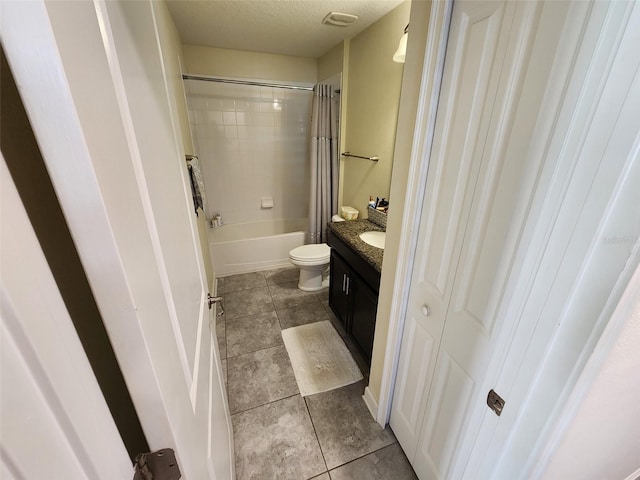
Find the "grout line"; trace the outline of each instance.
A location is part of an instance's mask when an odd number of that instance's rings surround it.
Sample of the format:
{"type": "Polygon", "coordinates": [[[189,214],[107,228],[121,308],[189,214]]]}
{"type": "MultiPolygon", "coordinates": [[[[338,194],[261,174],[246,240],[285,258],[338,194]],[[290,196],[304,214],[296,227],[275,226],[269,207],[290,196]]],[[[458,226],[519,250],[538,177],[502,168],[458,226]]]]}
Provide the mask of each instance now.
{"type": "MultiPolygon", "coordinates": [[[[230,414],[232,417],[239,414],[248,412],[255,409],[268,405],[275,403],[279,401],[291,398],[297,396],[295,395],[300,395],[300,391],[298,393],[281,398],[274,400],[249,408],[235,412],[230,414]]],[[[300,397],[303,398],[304,400],[304,397],[300,397]]]]}
{"type": "Polygon", "coordinates": [[[325,467],[325,471],[328,473],[329,471],[325,456],[325,454],[320,443],[315,424],[309,408],[308,402],[306,397],[302,397],[303,400],[305,404],[314,432],[321,454],[325,467]]]}
{"type": "MultiPolygon", "coordinates": [[[[230,356],[229,355],[225,358],[229,359],[233,358],[234,359],[241,356],[246,355],[253,354],[264,350],[268,350],[274,348],[284,346],[284,342],[269,346],[268,346],[254,350],[237,354],[230,356]]],[[[227,345],[227,355],[229,351],[228,346],[227,345]]]]}
{"type": "MultiPolygon", "coordinates": [[[[328,472],[331,478],[331,474],[330,472],[339,468],[341,468],[347,465],[363,458],[369,455],[375,454],[376,453],[386,448],[393,446],[394,444],[398,444],[397,438],[396,440],[389,444],[382,447],[376,449],[368,453],[362,455],[349,461],[337,466],[333,468],[329,471],[328,472]]],[[[404,451],[402,451],[403,453],[404,455],[404,451]]],[[[412,465],[411,468],[413,469],[412,465]]]]}
{"type": "Polygon", "coordinates": [[[263,348],[248,352],[226,357],[227,361],[229,359],[235,359],[244,355],[248,355],[253,354],[258,352],[272,349],[285,346],[284,345],[284,343],[280,343],[275,345],[263,348]]]}
{"type": "Polygon", "coordinates": [[[263,285],[255,285],[250,287],[237,289],[228,291],[225,288],[225,292],[221,295],[223,296],[232,293],[244,292],[252,290],[259,288],[264,288],[268,285],[266,283],[263,285]]]}
{"type": "MultiPolygon", "coordinates": [[[[260,312],[242,315],[229,317],[230,322],[231,321],[235,321],[237,319],[245,318],[247,317],[259,315],[261,314],[274,312],[276,311],[275,306],[274,306],[273,310],[271,310],[260,312]]],[[[225,312],[225,323],[227,318],[227,314],[225,312]]]]}

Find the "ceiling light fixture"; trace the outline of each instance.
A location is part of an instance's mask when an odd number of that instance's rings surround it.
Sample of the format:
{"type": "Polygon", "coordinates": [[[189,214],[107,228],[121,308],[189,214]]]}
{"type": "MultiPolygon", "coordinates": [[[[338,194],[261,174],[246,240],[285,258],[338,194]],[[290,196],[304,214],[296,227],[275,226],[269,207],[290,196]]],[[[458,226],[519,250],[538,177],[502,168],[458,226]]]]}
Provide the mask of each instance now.
{"type": "Polygon", "coordinates": [[[338,12],[331,12],[326,15],[322,21],[323,24],[344,27],[348,26],[355,22],[358,18],[358,16],[346,13],[338,12]]]}
{"type": "Polygon", "coordinates": [[[399,44],[398,48],[393,56],[393,61],[399,63],[405,63],[406,52],[408,36],[408,31],[409,25],[408,23],[404,30],[404,33],[401,38],[399,44]]]}

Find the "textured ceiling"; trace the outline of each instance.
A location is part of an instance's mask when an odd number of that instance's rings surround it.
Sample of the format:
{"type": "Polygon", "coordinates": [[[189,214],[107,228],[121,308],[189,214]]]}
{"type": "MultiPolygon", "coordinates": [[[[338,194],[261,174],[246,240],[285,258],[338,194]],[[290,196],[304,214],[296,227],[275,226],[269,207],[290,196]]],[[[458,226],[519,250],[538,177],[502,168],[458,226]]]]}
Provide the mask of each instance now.
{"type": "Polygon", "coordinates": [[[317,58],[321,56],[344,39],[353,37],[400,4],[404,0],[166,0],[167,4],[183,43],[233,49],[317,58]],[[354,14],[360,17],[352,25],[345,27],[324,25],[320,22],[331,11],[354,14]]]}

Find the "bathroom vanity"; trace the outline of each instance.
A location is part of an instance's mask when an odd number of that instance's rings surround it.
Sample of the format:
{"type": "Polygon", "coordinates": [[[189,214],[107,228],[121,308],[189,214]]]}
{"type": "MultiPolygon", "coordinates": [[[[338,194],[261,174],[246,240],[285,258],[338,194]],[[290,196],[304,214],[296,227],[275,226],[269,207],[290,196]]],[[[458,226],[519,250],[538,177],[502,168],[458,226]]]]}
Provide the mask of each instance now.
{"type": "Polygon", "coordinates": [[[372,353],[383,250],[366,243],[359,237],[363,232],[384,231],[381,227],[367,220],[356,220],[329,224],[328,244],[331,248],[330,269],[329,305],[344,328],[362,351],[366,360],[370,363],[372,353]]]}

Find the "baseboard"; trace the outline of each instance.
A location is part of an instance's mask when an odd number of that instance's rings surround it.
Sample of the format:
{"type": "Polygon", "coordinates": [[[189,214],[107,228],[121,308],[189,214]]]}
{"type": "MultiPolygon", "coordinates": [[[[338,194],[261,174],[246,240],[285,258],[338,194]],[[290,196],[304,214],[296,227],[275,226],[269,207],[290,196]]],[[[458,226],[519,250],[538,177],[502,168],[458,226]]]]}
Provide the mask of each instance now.
{"type": "Polygon", "coordinates": [[[362,397],[373,418],[377,421],[378,408],[378,404],[370,390],[369,385],[365,389],[363,397],[362,397]]]}

